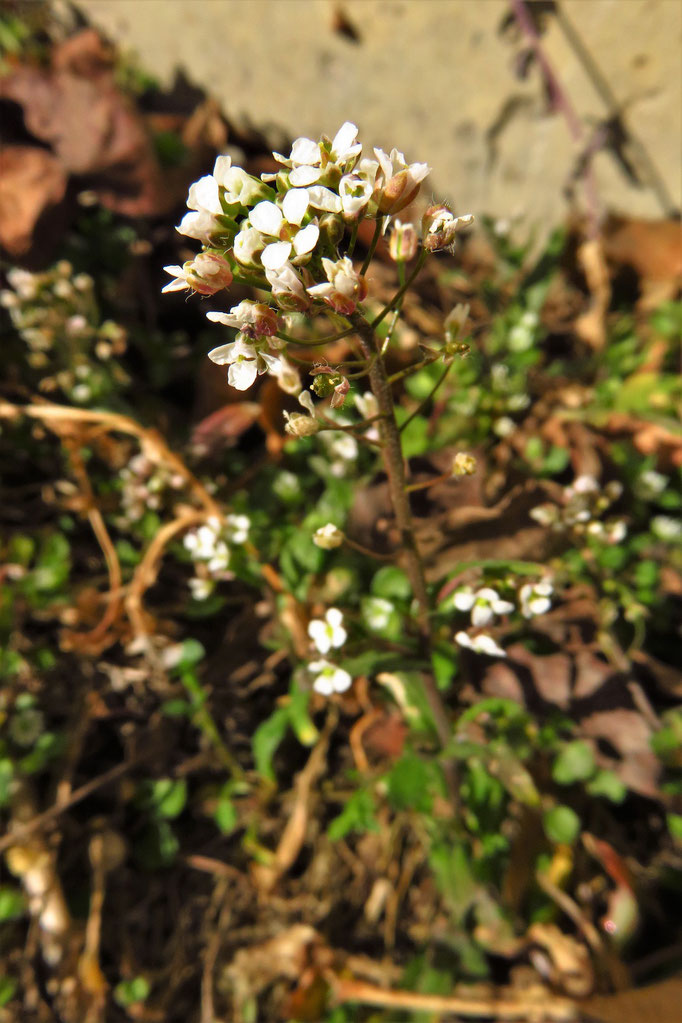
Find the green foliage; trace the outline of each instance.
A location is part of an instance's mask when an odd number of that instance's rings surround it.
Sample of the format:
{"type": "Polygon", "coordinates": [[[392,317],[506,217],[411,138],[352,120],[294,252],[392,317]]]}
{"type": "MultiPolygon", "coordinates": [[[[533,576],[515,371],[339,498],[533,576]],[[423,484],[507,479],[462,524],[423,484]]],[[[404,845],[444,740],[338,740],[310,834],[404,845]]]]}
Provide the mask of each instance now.
{"type": "Polygon", "coordinates": [[[151,987],[147,979],[141,976],[138,976],[129,980],[119,982],[114,989],[114,997],[117,1003],[124,1008],[128,1008],[145,1002],[151,992],[151,987]]]}
{"type": "Polygon", "coordinates": [[[330,824],[327,830],[328,837],[333,841],[341,839],[352,832],[364,832],[371,831],[378,832],[380,828],[376,820],[376,807],[374,799],[369,789],[357,789],[349,798],[342,811],[330,824]]]}
{"type": "Polygon", "coordinates": [[[580,818],[571,808],[565,805],[554,806],[543,815],[543,824],[546,835],[553,843],[572,844],[577,838],[580,831],[580,818]]]}

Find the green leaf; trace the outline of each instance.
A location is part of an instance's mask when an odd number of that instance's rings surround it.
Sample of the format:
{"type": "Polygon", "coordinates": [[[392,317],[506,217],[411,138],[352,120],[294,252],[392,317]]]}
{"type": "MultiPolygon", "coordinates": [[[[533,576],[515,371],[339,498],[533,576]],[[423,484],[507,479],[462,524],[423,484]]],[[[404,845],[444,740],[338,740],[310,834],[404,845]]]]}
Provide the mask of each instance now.
{"type": "Polygon", "coordinates": [[[594,774],[596,767],[593,749],[589,743],[583,740],[577,740],[564,746],[555,760],[552,771],[552,776],[555,782],[562,785],[567,785],[579,781],[585,781],[594,774]]]}
{"type": "Polygon", "coordinates": [[[161,706],[162,713],[170,717],[185,717],[190,715],[193,709],[191,704],[187,701],[182,699],[173,699],[164,702],[161,706]]]}
{"type": "Polygon", "coordinates": [[[329,825],[327,833],[330,840],[337,841],[352,831],[368,832],[366,831],[378,832],[380,828],[376,820],[376,810],[372,793],[365,789],[360,789],[352,794],[340,815],[335,818],[329,825]]]}
{"type": "Polygon", "coordinates": [[[142,783],[142,802],[148,804],[153,811],[163,818],[173,819],[180,815],[186,803],[187,795],[187,784],[185,779],[163,778],[142,783]]]}
{"type": "Polygon", "coordinates": [[[238,819],[238,815],[235,807],[230,797],[230,787],[227,785],[222,788],[214,815],[215,821],[220,831],[224,834],[229,834],[235,829],[238,819]]]}
{"type": "Polygon", "coordinates": [[[569,807],[565,805],[559,805],[546,812],[543,818],[543,827],[548,838],[554,843],[569,844],[574,842],[580,831],[581,823],[577,814],[569,807]]]}
{"type": "Polygon", "coordinates": [[[285,708],[277,708],[256,730],[253,737],[252,745],[257,771],[270,781],[275,782],[275,777],[272,767],[272,759],[287,731],[290,722],[289,713],[285,708]]]}
{"type": "Polygon", "coordinates": [[[8,758],[0,759],[0,807],[6,806],[9,802],[10,794],[10,786],[14,773],[14,766],[12,761],[8,758]]]}
{"type": "Polygon", "coordinates": [[[0,978],[0,1007],[7,1005],[13,998],[18,986],[16,979],[3,974],[0,978]]]}
{"type": "Polygon", "coordinates": [[[457,667],[458,659],[453,644],[449,643],[435,643],[432,653],[432,665],[437,686],[439,690],[444,691],[448,689],[457,675],[457,667]]]}
{"type": "Polygon", "coordinates": [[[26,900],[23,892],[19,889],[9,885],[0,886],[0,922],[8,921],[20,918],[24,915],[27,909],[26,900]]]}
{"type": "Polygon", "coordinates": [[[404,571],[394,565],[382,566],[374,575],[370,587],[373,595],[391,600],[396,599],[409,599],[412,593],[411,586],[404,571]]]}
{"type": "Polygon", "coordinates": [[[299,742],[305,746],[312,746],[318,739],[319,733],[308,712],[308,708],[311,694],[309,690],[304,690],[292,683],[290,694],[290,701],[287,708],[289,720],[299,742]]]}
{"type": "Polygon", "coordinates": [[[677,842],[682,842],[682,815],[673,813],[669,813],[666,817],[666,821],[671,837],[677,842]]]}
{"type": "Polygon", "coordinates": [[[614,772],[606,770],[599,770],[586,786],[588,793],[593,796],[601,796],[606,798],[615,803],[622,803],[627,794],[627,787],[622,781],[614,772]]]}
{"type": "Polygon", "coordinates": [[[147,998],[151,990],[149,982],[143,976],[138,976],[133,979],[121,982],[114,988],[114,998],[123,1008],[144,1002],[147,998]]]}
{"type": "Polygon", "coordinates": [[[172,865],[179,848],[179,842],[173,830],[166,819],[156,818],[148,823],[141,833],[135,845],[135,853],[139,861],[144,868],[151,871],[155,871],[172,865]]]}
{"type": "Polygon", "coordinates": [[[194,667],[203,660],[206,654],[204,646],[196,639],[190,638],[183,641],[177,660],[170,667],[171,674],[179,674],[188,670],[194,667]]]}
{"type": "Polygon", "coordinates": [[[398,810],[413,810],[423,813],[429,813],[432,807],[433,801],[432,791],[434,780],[434,770],[433,765],[428,764],[412,753],[407,753],[398,760],[387,777],[389,802],[398,810]]]}

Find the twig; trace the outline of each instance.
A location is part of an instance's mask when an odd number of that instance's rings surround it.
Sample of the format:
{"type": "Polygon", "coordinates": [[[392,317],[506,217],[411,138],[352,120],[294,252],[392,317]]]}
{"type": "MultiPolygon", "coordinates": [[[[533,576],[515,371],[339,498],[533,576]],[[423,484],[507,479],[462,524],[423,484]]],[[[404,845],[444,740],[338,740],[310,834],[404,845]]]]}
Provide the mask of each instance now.
{"type": "MultiPolygon", "coordinates": [[[[575,142],[581,142],[585,135],[580,119],[542,47],[539,35],[529,14],[525,0],[509,0],[519,26],[529,41],[553,98],[565,118],[570,134],[575,142]]],[[[584,170],[585,190],[587,199],[590,237],[596,239],[599,235],[599,226],[601,218],[601,210],[594,173],[591,166],[587,165],[584,170]]]]}
{"type": "Polygon", "coordinates": [[[416,992],[387,990],[365,982],[344,979],[330,973],[326,977],[332,989],[334,1000],[338,1003],[351,1002],[406,1011],[416,1011],[436,1013],[449,1013],[466,1017],[483,1017],[509,1021],[515,1020],[524,1023],[533,1020],[557,1023],[568,1023],[578,1019],[578,1009],[572,1002],[543,994],[539,997],[517,997],[500,999],[470,998],[433,995],[416,992]]]}
{"type": "Polygon", "coordinates": [[[108,771],[86,783],[71,793],[67,800],[55,804],[18,827],[11,833],[0,838],[0,853],[13,846],[22,843],[36,831],[40,829],[71,807],[87,798],[94,792],[127,773],[153,753],[151,748],[131,760],[114,766],[108,771]]]}

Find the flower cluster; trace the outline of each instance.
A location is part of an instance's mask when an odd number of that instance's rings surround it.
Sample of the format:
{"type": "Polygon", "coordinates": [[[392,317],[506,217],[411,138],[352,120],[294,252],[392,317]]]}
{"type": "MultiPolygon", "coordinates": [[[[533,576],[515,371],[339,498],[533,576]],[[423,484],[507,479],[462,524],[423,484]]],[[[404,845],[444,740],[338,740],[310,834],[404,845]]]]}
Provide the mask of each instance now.
{"type": "Polygon", "coordinates": [[[576,536],[589,536],[599,539],[608,544],[619,544],[628,533],[624,519],[611,517],[603,520],[602,516],[622,494],[622,485],[616,481],[610,481],[603,488],[594,477],[589,475],[581,475],[574,480],[573,484],[563,490],[563,505],[544,504],[532,509],[530,514],[538,522],[549,527],[556,532],[571,532],[576,536]]]}
{"type": "Polygon", "coordinates": [[[112,321],[101,322],[95,296],[93,279],[86,273],[75,273],[70,262],[63,260],[42,273],[34,273],[15,267],[7,272],[9,288],[0,292],[0,302],[9,312],[12,321],[28,348],[27,361],[29,366],[41,372],[40,389],[46,392],[61,391],[77,404],[86,406],[128,383],[128,377],[114,358],[125,352],[126,336],[122,328],[112,321]]]}
{"type": "Polygon", "coordinates": [[[131,458],[118,474],[122,487],[121,494],[122,515],[116,520],[119,526],[125,528],[140,521],[147,510],[158,511],[163,506],[164,496],[169,490],[177,491],[185,486],[185,480],[180,474],[174,473],[163,464],[152,461],[142,451],[131,458]]]}
{"type": "Polygon", "coordinates": [[[228,514],[225,518],[211,517],[202,525],[185,533],[184,544],[195,565],[196,576],[189,581],[190,589],[195,600],[206,600],[214,590],[216,581],[232,579],[232,574],[228,571],[231,555],[231,547],[246,544],[250,527],[250,520],[247,515],[228,514]]]}
{"type": "MultiPolygon", "coordinates": [[[[523,584],[518,591],[518,606],[511,600],[502,598],[493,587],[486,586],[474,591],[470,586],[459,587],[450,598],[453,607],[459,612],[470,613],[471,626],[478,630],[494,624],[497,617],[513,614],[518,610],[524,618],[528,619],[545,614],[550,610],[554,588],[549,579],[542,579],[537,582],[523,584]]],[[[453,638],[461,646],[485,655],[503,657],[507,655],[504,650],[493,637],[483,632],[478,632],[473,636],[464,630],[459,630],[453,638]]]]}
{"type": "Polygon", "coordinates": [[[337,608],[333,607],[328,609],[323,619],[312,619],[308,626],[308,634],[315,649],[323,658],[308,663],[308,671],[313,677],[313,689],[324,696],[345,692],[352,684],[352,676],[344,669],[327,660],[324,656],[332,650],[343,646],[347,638],[347,632],[343,625],[343,613],[337,608]]]}
{"type": "MultiPolygon", "coordinates": [[[[408,163],[403,154],[394,148],[389,154],[376,147],[371,157],[363,157],[356,125],[346,121],[332,139],[324,136],[317,142],[304,137],[295,140],[288,156],[273,153],[280,169],[257,178],[233,164],[230,155],[218,156],[212,173],[191,185],[187,202],[188,210],[177,231],[203,243],[203,251],[185,265],[165,267],[173,278],[163,291],[189,290],[209,296],[237,281],[258,287],[272,295],[272,305],[244,301],[226,313],[208,313],[209,318],[236,329],[236,339],[211,351],[208,356],[219,365],[227,365],[229,384],[243,391],[251,386],[260,372],[273,374],[285,391],[297,395],[302,390],[298,374],[282,355],[283,342],[279,339],[282,314],[294,312],[313,313],[326,308],[348,317],[367,296],[367,281],[339,247],[347,229],[356,230],[359,219],[370,218],[385,228],[389,219],[413,202],[429,169],[425,163],[408,163]]],[[[471,217],[455,218],[442,207],[424,226],[430,250],[450,244],[456,228],[471,221],[471,217]]],[[[403,225],[400,259],[416,249],[416,237],[403,225]]],[[[299,436],[314,431],[309,422],[290,422],[289,432],[299,436]]]]}

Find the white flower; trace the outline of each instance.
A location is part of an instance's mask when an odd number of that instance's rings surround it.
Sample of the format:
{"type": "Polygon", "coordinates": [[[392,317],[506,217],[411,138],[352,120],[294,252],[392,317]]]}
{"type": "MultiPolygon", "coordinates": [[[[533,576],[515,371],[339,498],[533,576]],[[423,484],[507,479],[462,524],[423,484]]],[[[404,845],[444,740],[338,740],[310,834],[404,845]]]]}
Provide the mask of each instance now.
{"type": "Polygon", "coordinates": [[[554,591],[551,583],[547,581],[541,581],[534,584],[524,584],[519,591],[519,597],[521,604],[521,610],[524,617],[529,618],[547,613],[551,607],[551,600],[550,598],[554,591]]]}
{"type": "Polygon", "coordinates": [[[487,587],[482,588],[474,593],[470,587],[463,587],[455,592],[452,599],[456,609],[462,611],[471,611],[471,621],[474,626],[488,625],[496,615],[511,613],[514,609],[513,604],[500,598],[498,594],[494,589],[487,587]]]}
{"type": "Polygon", "coordinates": [[[284,197],[281,208],[273,202],[265,201],[258,203],[249,215],[250,224],[266,238],[270,237],[278,240],[266,244],[261,254],[261,263],[266,269],[278,271],[288,261],[292,251],[298,256],[305,255],[313,250],[319,237],[319,229],[315,223],[294,232],[290,228],[300,225],[309,205],[309,197],[306,189],[291,189],[284,197]],[[292,237],[281,240],[281,234],[292,237]]]}
{"type": "Polygon", "coordinates": [[[607,541],[612,545],[620,543],[624,540],[627,534],[627,528],[626,523],[622,520],[611,520],[605,524],[605,532],[607,541]]]}
{"type": "Polygon", "coordinates": [[[210,213],[202,210],[185,214],[180,224],[175,228],[179,233],[183,235],[200,241],[204,244],[209,244],[212,235],[216,230],[216,218],[210,213]]]}
{"type": "Polygon", "coordinates": [[[313,689],[324,696],[329,696],[335,693],[342,693],[348,690],[352,683],[352,676],[345,670],[323,659],[308,664],[308,670],[317,676],[313,682],[313,689]]]}
{"type": "Polygon", "coordinates": [[[229,365],[228,381],[231,386],[239,390],[246,390],[253,384],[258,373],[257,352],[255,347],[240,333],[235,341],[215,348],[208,353],[208,357],[217,365],[229,365]]]}
{"type": "Polygon", "coordinates": [[[273,154],[276,160],[286,166],[292,168],[289,178],[291,184],[298,187],[312,184],[318,181],[323,173],[323,152],[327,162],[345,167],[350,161],[354,163],[362,148],[360,144],[355,142],[358,132],[357,127],[350,122],[345,122],[336,134],[331,143],[331,147],[327,150],[328,142],[319,143],[305,137],[294,140],[289,158],[277,153],[273,154]]]}
{"type": "Polygon", "coordinates": [[[207,579],[196,577],[189,579],[189,587],[194,599],[198,601],[206,600],[211,595],[215,588],[215,581],[211,579],[207,579]]]}
{"type": "Polygon", "coordinates": [[[274,376],[282,390],[286,393],[298,396],[302,390],[302,385],[298,371],[285,357],[281,356],[276,357],[268,353],[260,352],[260,358],[265,362],[269,374],[274,376]]]}
{"type": "Polygon", "coordinates": [[[595,477],[587,474],[584,474],[577,477],[574,481],[572,486],[567,488],[565,492],[569,497],[575,494],[585,494],[594,493],[599,490],[599,484],[595,477]]]}
{"type": "Polygon", "coordinates": [[[163,269],[177,279],[172,281],[162,289],[162,293],[185,289],[189,289],[205,295],[213,294],[232,283],[233,276],[228,262],[219,253],[201,252],[193,260],[186,262],[182,267],[177,265],[167,266],[163,269]]]}
{"type": "Polygon", "coordinates": [[[242,544],[246,542],[251,523],[248,516],[241,514],[228,514],[225,521],[229,540],[235,544],[242,544]]]}
{"type": "MultiPolygon", "coordinates": [[[[341,178],[338,188],[343,214],[349,218],[356,218],[365,210],[371,198],[373,190],[373,184],[357,174],[348,174],[341,178]]],[[[410,258],[404,256],[401,258],[410,258]]]]}
{"type": "Polygon", "coordinates": [[[356,271],[349,257],[343,257],[336,261],[323,257],[322,264],[329,282],[315,285],[307,288],[308,293],[315,298],[322,299],[338,312],[344,315],[349,315],[356,310],[357,304],[365,298],[367,293],[367,286],[365,278],[356,271]]]}
{"type": "Polygon", "coordinates": [[[679,538],[682,533],[682,525],[680,521],[670,516],[658,515],[653,518],[651,524],[651,532],[659,539],[665,541],[670,541],[679,538]]]}
{"type": "Polygon", "coordinates": [[[458,644],[475,652],[491,656],[506,657],[506,652],[496,642],[492,637],[485,634],[479,634],[472,639],[465,631],[459,631],[454,638],[458,644]]]}
{"type": "Polygon", "coordinates": [[[276,270],[265,268],[265,276],[271,288],[273,297],[279,306],[284,309],[290,309],[298,311],[305,311],[310,307],[311,301],[301,280],[292,264],[288,262],[276,270]]]}
{"type": "Polygon", "coordinates": [[[250,337],[274,336],[278,329],[277,312],[265,304],[248,300],[244,300],[232,308],[229,313],[217,312],[207,312],[207,318],[213,322],[218,322],[237,329],[250,337]]]}
{"type": "Polygon", "coordinates": [[[424,234],[424,245],[427,250],[434,251],[450,248],[454,245],[457,231],[462,227],[470,226],[474,219],[473,215],[469,214],[457,217],[444,205],[429,207],[424,215],[422,222],[424,234]]]}
{"type": "Polygon", "coordinates": [[[343,614],[338,608],[330,608],[326,613],[324,619],[313,619],[308,626],[308,634],[318,651],[323,654],[328,653],[330,649],[340,647],[344,644],[348,634],[343,627],[343,614]]]}
{"type": "MultiPolygon", "coordinates": [[[[416,197],[421,183],[428,174],[430,169],[426,163],[407,164],[403,154],[394,148],[388,156],[383,150],[375,148],[374,152],[379,165],[379,171],[376,178],[374,192],[380,213],[392,215],[406,207],[416,197]]],[[[368,171],[371,169],[368,165],[364,170],[368,171]]]]}
{"type": "Polygon", "coordinates": [[[322,549],[327,550],[331,550],[339,547],[343,544],[344,538],[344,534],[332,523],[325,524],[325,526],[318,528],[313,536],[313,543],[322,549]]]}
{"type": "Polygon", "coordinates": [[[215,551],[218,532],[217,528],[208,523],[186,534],[183,541],[185,548],[191,552],[197,560],[206,560],[212,557],[215,551]]]}
{"type": "Polygon", "coordinates": [[[656,496],[662,492],[668,486],[668,480],[665,475],[654,470],[646,470],[640,475],[636,486],[640,495],[645,498],[651,498],[656,496]]]}
{"type": "Polygon", "coordinates": [[[394,604],[385,598],[370,596],[363,603],[363,613],[366,624],[371,629],[377,631],[383,631],[389,624],[391,616],[395,610],[394,604]]]}

